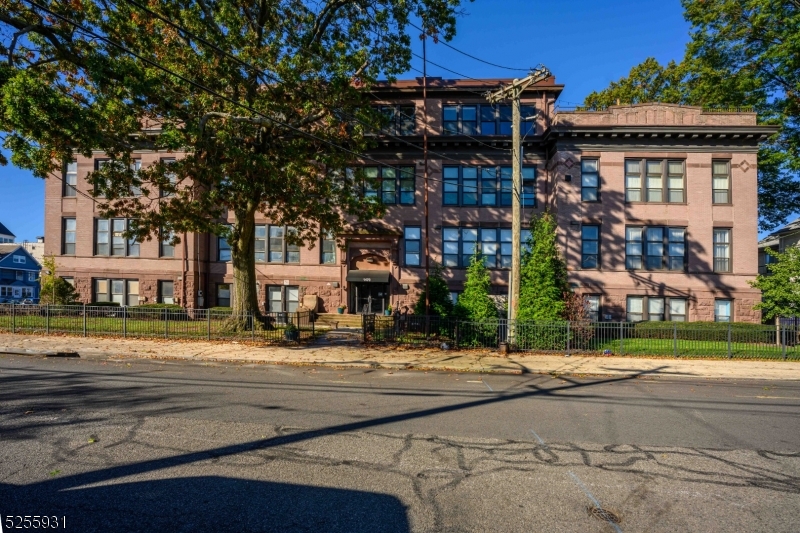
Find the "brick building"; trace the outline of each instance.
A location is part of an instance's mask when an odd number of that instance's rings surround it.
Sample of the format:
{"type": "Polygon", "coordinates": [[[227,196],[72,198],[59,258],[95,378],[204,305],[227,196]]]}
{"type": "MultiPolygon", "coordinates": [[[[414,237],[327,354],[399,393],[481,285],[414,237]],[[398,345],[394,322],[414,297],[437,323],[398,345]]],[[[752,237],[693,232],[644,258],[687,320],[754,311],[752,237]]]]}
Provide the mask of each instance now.
{"type": "MultiPolygon", "coordinates": [[[[754,113],[660,104],[621,105],[597,112],[555,110],[562,87],[551,78],[527,88],[522,99],[523,133],[523,228],[533,215],[549,208],[557,215],[560,239],[574,288],[589,297],[597,320],[715,320],[759,321],[759,314],[751,308],[760,295],[746,284],[758,271],[756,176],[758,143],[775,129],[757,125],[754,113]]],[[[267,310],[293,310],[305,296],[316,295],[320,312],[330,312],[344,303],[350,312],[411,306],[424,285],[424,238],[427,233],[431,260],[441,263],[455,298],[462,287],[467,259],[476,243],[484,252],[498,300],[506,294],[511,256],[511,107],[489,104],[482,94],[511,81],[494,79],[480,81],[428,78],[427,115],[423,109],[421,79],[403,81],[374,88],[375,102],[392,120],[367,159],[352,164],[381,179],[379,190],[366,190],[389,205],[384,219],[351,224],[342,235],[319,241],[313,249],[290,246],[284,238],[288,229],[257,219],[256,266],[260,304],[267,310]],[[425,228],[422,135],[426,114],[429,139],[428,224],[425,228]]],[[[46,181],[46,253],[57,254],[61,274],[72,279],[84,302],[113,300],[128,304],[174,302],[191,307],[228,306],[232,273],[225,240],[209,234],[186,234],[175,247],[157,241],[129,242],[121,236],[127,221],[99,219],[83,176],[103,160],[103,153],[67,164],[62,179],[46,181]]],[[[181,154],[140,152],[141,166],[181,154]]]]}

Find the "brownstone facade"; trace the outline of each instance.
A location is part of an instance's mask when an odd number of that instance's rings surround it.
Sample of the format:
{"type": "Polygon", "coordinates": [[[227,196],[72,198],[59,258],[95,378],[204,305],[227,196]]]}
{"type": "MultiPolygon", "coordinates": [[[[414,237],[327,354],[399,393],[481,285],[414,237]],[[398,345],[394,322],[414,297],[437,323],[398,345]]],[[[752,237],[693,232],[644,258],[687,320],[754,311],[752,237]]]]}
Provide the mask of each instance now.
{"type": "MultiPolygon", "coordinates": [[[[751,309],[761,295],[747,284],[758,272],[756,180],[758,142],[773,130],[756,125],[755,113],[709,112],[700,108],[660,104],[622,105],[603,111],[554,111],[562,87],[552,78],[528,88],[523,97],[523,115],[532,117],[523,142],[524,193],[523,228],[528,226],[532,216],[550,208],[557,215],[559,239],[575,290],[595,298],[599,320],[655,319],[760,321],[759,313],[751,309]],[[727,191],[714,190],[727,182],[727,191]],[[659,317],[659,305],[668,309],[659,317]]],[[[348,312],[411,308],[425,284],[424,235],[429,237],[430,260],[445,265],[445,275],[454,294],[462,289],[465,274],[463,253],[477,242],[489,257],[493,290],[501,302],[507,291],[511,218],[510,193],[511,142],[508,107],[488,105],[482,94],[511,80],[429,80],[427,108],[429,139],[428,226],[424,222],[424,200],[421,80],[408,80],[376,88],[376,105],[396,106],[404,121],[390,134],[379,136],[379,145],[368,156],[415,177],[412,181],[398,179],[390,193],[395,200],[382,220],[353,224],[338,240],[334,256],[326,255],[321,241],[301,250],[292,262],[270,261],[269,220],[256,220],[265,227],[265,256],[256,266],[261,306],[291,310],[305,296],[316,295],[319,312],[335,312],[336,306],[347,305],[348,312]]],[[[190,307],[208,307],[226,303],[226,284],[233,283],[231,264],[220,259],[219,238],[205,234],[184,234],[170,257],[164,257],[157,239],[140,243],[137,256],[99,255],[97,213],[93,200],[80,195],[66,197],[63,181],[52,179],[46,185],[46,253],[57,255],[61,275],[72,278],[84,302],[96,301],[103,280],[124,282],[123,296],[110,292],[102,299],[119,299],[128,305],[165,301],[164,291],[171,287],[171,301],[190,307]],[[74,250],[65,244],[69,239],[66,219],[74,219],[74,250]]],[[[95,167],[94,159],[77,158],[78,190],[88,195],[90,187],[82,177],[95,167]]],[[[148,152],[139,154],[142,165],[181,154],[148,152]]],[[[366,160],[353,165],[377,166],[366,160]]]]}

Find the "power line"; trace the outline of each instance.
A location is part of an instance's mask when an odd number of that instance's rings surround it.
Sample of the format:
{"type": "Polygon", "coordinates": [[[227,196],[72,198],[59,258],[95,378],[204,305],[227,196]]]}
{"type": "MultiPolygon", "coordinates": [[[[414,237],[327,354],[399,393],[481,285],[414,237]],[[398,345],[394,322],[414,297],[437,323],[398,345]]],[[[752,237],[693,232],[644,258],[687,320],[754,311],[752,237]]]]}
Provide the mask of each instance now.
{"type": "MultiPolygon", "coordinates": [[[[435,44],[442,44],[447,47],[472,59],[491,66],[507,70],[524,72],[528,72],[531,70],[530,68],[526,69],[510,67],[505,66],[496,64],[482,59],[468,53],[457,48],[444,41],[435,41],[435,44]]],[[[416,29],[425,33],[423,29],[410,22],[408,24],[416,29]]]]}
{"type": "MultiPolygon", "coordinates": [[[[99,39],[122,51],[135,57],[148,64],[197,88],[231,104],[239,107],[281,126],[305,136],[311,138],[355,156],[360,159],[372,162],[382,166],[388,166],[385,161],[380,161],[371,157],[317,136],[274,118],[266,115],[248,105],[238,102],[215,91],[200,83],[185,77],[165,67],[159,63],[146,58],[109,38],[86,28],[69,18],[38,4],[32,0],[24,0],[29,4],[71,25],[89,36],[99,39]]],[[[457,162],[463,166],[468,167],[479,168],[479,166],[464,164],[459,160],[441,154],[435,154],[457,162]]],[[[512,189],[506,189],[501,186],[495,190],[502,192],[510,192],[520,194],[512,189]]],[[[443,179],[429,178],[429,181],[445,183],[443,179]]],[[[396,137],[399,140],[415,146],[409,141],[396,137]]],[[[413,177],[417,178],[421,176],[415,172],[413,177]]]]}
{"type": "MultiPolygon", "coordinates": [[[[244,67],[249,68],[271,78],[275,83],[286,84],[279,76],[242,60],[233,54],[208,41],[188,30],[183,26],[175,22],[170,18],[155,12],[135,0],[123,0],[136,7],[161,20],[176,29],[183,32],[187,35],[195,40],[232,59],[244,67]]],[[[391,134],[385,133],[388,137],[408,145],[416,149],[421,149],[417,145],[405,139],[391,134]]],[[[371,125],[365,123],[355,116],[346,112],[342,112],[343,115],[354,120],[364,126],[370,127],[371,125]]],[[[460,163],[461,161],[437,152],[431,151],[431,154],[460,163]]],[[[320,104],[327,107],[326,103],[301,90],[301,93],[320,104]]],[[[464,135],[480,144],[493,149],[497,148],[468,135],[464,135]]],[[[370,94],[379,97],[374,91],[370,90],[370,94]]],[[[414,119],[403,113],[400,113],[405,116],[414,119]]],[[[281,44],[285,44],[281,40],[281,44]]]]}

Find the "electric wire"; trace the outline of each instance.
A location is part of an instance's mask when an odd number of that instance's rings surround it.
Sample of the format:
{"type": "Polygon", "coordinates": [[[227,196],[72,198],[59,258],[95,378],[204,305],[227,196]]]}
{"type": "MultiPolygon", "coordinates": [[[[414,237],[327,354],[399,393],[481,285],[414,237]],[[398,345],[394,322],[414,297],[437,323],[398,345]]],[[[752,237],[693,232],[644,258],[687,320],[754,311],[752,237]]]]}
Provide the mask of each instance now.
{"type": "MultiPolygon", "coordinates": [[[[459,49],[452,45],[444,41],[436,41],[435,44],[442,44],[447,47],[472,59],[491,66],[507,70],[525,72],[530,72],[530,68],[527,69],[510,67],[500,65],[484,60],[459,49]]],[[[408,25],[424,33],[427,33],[423,29],[408,21],[408,25]]]]}
{"type": "MultiPolygon", "coordinates": [[[[122,0],[128,3],[168,24],[177,30],[182,32],[188,36],[245,67],[258,72],[270,78],[276,83],[283,85],[287,84],[277,75],[255,66],[222,49],[218,46],[197,35],[171,19],[154,11],[134,0],[122,0]]],[[[460,160],[435,151],[428,150],[430,154],[452,161],[457,162],[463,166],[478,168],[474,165],[464,164],[460,160]]],[[[384,132],[387,137],[418,149],[423,149],[406,139],[384,132]]],[[[511,150],[492,146],[476,138],[466,134],[461,134],[480,144],[489,148],[500,151],[511,151],[511,150]]],[[[370,126],[355,116],[340,110],[341,114],[365,126],[370,126]]],[[[306,92],[301,91],[301,93],[325,107],[328,105],[306,92]]],[[[369,93],[379,98],[381,97],[370,89],[369,93]]],[[[415,119],[404,113],[401,113],[408,118],[415,119]]],[[[287,44],[279,40],[280,44],[287,44]]],[[[476,93],[482,96],[484,93],[476,93]]]]}
{"type": "MultiPolygon", "coordinates": [[[[171,70],[157,62],[146,58],[111,39],[86,28],[77,22],[31,0],[23,0],[27,3],[71,25],[85,34],[105,42],[125,53],[129,54],[159,70],[169,75],[173,76],[209,94],[261,117],[290,130],[311,138],[355,156],[360,159],[373,162],[381,166],[386,166],[386,162],[375,159],[371,157],[317,136],[274,118],[266,115],[248,105],[236,101],[217,92],[196,81],[185,77],[171,70]]],[[[452,158],[443,154],[435,154],[457,162],[462,166],[476,168],[482,168],[475,165],[462,164],[460,160],[452,158]]],[[[494,189],[500,192],[509,192],[519,196],[521,192],[501,187],[494,189]]],[[[429,181],[444,183],[446,180],[428,177],[429,181]]],[[[415,146],[411,142],[398,137],[396,139],[415,146]]],[[[413,175],[416,179],[422,177],[415,171],[413,175]]]]}

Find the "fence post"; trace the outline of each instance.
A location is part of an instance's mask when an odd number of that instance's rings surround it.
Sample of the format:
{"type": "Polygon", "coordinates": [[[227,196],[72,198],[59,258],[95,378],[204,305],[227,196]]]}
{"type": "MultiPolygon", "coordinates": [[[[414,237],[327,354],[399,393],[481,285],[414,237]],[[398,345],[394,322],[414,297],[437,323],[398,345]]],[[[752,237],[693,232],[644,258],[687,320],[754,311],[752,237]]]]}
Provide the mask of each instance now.
{"type": "Polygon", "coordinates": [[[164,333],[164,338],[167,339],[168,337],[168,310],[164,309],[165,326],[164,333]]]}
{"type": "Polygon", "coordinates": [[[255,316],[254,312],[249,312],[250,317],[251,337],[251,342],[255,342],[255,316]]]}
{"type": "Polygon", "coordinates": [[[786,339],[786,328],[785,324],[780,326],[781,330],[781,336],[782,352],[782,356],[783,360],[787,360],[786,339]]]}
{"type": "Polygon", "coordinates": [[[50,331],[50,305],[46,303],[45,307],[46,315],[46,334],[49,335],[50,331]]]}
{"type": "Polygon", "coordinates": [[[620,334],[620,355],[624,355],[624,338],[623,321],[620,321],[620,326],[619,330],[620,334]]]}
{"type": "Polygon", "coordinates": [[[308,319],[309,319],[311,323],[312,338],[312,340],[315,334],[315,319],[314,312],[316,311],[309,311],[308,315],[308,319]]]}
{"type": "Polygon", "coordinates": [[[84,301],[83,306],[83,336],[86,337],[87,335],[87,320],[86,305],[84,301]]]}
{"type": "Polygon", "coordinates": [[[210,315],[211,311],[210,309],[206,309],[207,319],[207,340],[210,341],[211,339],[211,319],[210,315]]]}
{"type": "Polygon", "coordinates": [[[457,350],[459,349],[459,322],[460,321],[456,320],[454,335],[454,349],[457,350]]]}
{"type": "Polygon", "coordinates": [[[674,357],[678,358],[677,335],[677,322],[673,322],[673,345],[674,357]]]}
{"type": "Polygon", "coordinates": [[[727,339],[728,359],[732,359],[731,340],[731,324],[732,323],[728,322],[727,339]]]}
{"type": "Polygon", "coordinates": [[[566,328],[566,355],[570,355],[570,323],[571,322],[567,321],[566,328]]]}
{"type": "Polygon", "coordinates": [[[364,343],[366,343],[367,339],[367,330],[366,319],[367,315],[363,313],[362,314],[362,338],[364,343]]]}
{"type": "Polygon", "coordinates": [[[15,302],[12,301],[12,333],[16,333],[16,317],[15,302]]]}
{"type": "Polygon", "coordinates": [[[127,308],[123,308],[123,338],[127,338],[127,308]]]}

